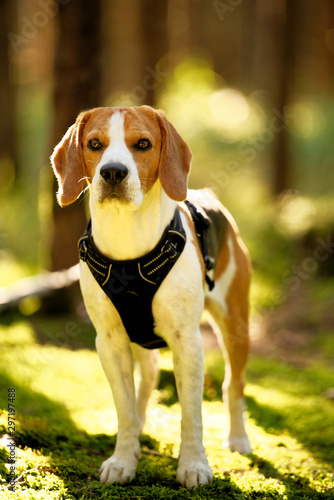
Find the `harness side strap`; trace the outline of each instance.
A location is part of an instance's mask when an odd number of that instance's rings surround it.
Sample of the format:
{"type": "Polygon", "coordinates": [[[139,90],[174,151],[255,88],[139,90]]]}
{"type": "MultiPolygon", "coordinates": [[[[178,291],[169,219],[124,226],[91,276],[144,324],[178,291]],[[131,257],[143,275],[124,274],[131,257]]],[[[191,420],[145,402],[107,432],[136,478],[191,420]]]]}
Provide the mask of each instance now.
{"type": "Polygon", "coordinates": [[[193,220],[196,232],[199,242],[206,272],[205,275],[205,279],[210,291],[213,289],[215,284],[213,280],[209,277],[208,272],[214,268],[215,261],[208,253],[207,232],[211,224],[211,219],[203,211],[198,209],[195,205],[188,200],[185,200],[184,202],[188,209],[190,213],[193,220]]]}

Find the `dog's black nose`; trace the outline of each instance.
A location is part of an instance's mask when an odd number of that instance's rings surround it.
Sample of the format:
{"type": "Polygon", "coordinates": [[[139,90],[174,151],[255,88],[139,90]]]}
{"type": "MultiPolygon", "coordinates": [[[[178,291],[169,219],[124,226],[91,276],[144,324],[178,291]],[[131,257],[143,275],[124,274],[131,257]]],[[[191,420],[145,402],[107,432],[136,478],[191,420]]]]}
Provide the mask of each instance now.
{"type": "Polygon", "coordinates": [[[114,185],[118,184],[123,181],[128,174],[128,169],[125,165],[121,164],[106,164],[101,168],[100,173],[100,174],[105,181],[110,184],[114,185]]]}

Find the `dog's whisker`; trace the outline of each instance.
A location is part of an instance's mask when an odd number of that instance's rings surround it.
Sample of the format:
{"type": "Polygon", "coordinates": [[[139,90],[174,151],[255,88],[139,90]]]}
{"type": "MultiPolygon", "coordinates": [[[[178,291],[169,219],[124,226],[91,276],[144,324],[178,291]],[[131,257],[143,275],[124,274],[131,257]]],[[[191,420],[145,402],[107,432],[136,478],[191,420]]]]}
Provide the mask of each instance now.
{"type": "Polygon", "coordinates": [[[149,206],[153,206],[154,201],[152,193],[149,190],[145,195],[145,197],[149,205],[149,206]]]}
{"type": "Polygon", "coordinates": [[[92,180],[92,177],[85,176],[81,178],[78,180],[78,183],[82,181],[83,180],[89,181],[88,182],[92,180]]]}
{"type": "Polygon", "coordinates": [[[86,200],[87,196],[88,196],[88,192],[91,188],[91,184],[88,185],[83,189],[79,195],[80,201],[81,203],[86,200]]]}
{"type": "Polygon", "coordinates": [[[84,194],[91,189],[91,185],[86,186],[84,189],[83,189],[81,193],[84,194]]]}

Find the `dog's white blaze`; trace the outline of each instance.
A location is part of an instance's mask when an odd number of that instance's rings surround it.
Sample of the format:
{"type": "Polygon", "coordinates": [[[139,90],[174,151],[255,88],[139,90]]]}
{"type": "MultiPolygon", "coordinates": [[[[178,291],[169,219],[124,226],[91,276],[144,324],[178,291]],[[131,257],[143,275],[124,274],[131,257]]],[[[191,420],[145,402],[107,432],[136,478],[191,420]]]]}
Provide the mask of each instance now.
{"type": "Polygon", "coordinates": [[[102,156],[100,163],[102,166],[108,163],[121,163],[125,165],[132,170],[133,164],[133,158],[125,142],[124,121],[124,117],[121,112],[116,112],[111,116],[110,120],[109,131],[110,143],[102,156]]]}
{"type": "Polygon", "coordinates": [[[104,152],[96,169],[93,181],[93,197],[95,192],[98,199],[98,194],[101,187],[101,183],[103,184],[100,174],[102,167],[109,164],[122,164],[128,168],[128,174],[123,184],[125,186],[127,193],[127,200],[129,207],[136,208],[143,202],[143,195],[137,167],[131,152],[127,146],[125,141],[124,118],[123,114],[121,112],[117,112],[111,115],[109,126],[109,133],[110,143],[104,152]]]}
{"type": "Polygon", "coordinates": [[[237,269],[232,240],[230,236],[227,241],[227,245],[229,249],[229,261],[225,271],[220,279],[222,280],[220,291],[222,295],[222,303],[225,313],[228,313],[228,309],[226,299],[229,290],[234,278],[237,269]]]}

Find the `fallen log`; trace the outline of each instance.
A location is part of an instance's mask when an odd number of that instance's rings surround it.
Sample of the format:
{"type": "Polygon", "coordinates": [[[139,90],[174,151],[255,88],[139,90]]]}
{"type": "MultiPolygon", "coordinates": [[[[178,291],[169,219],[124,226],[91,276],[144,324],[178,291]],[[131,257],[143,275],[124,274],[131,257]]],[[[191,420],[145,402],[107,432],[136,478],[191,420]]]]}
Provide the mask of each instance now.
{"type": "Polygon", "coordinates": [[[65,270],[52,272],[45,271],[38,275],[24,278],[4,287],[0,287],[0,311],[17,306],[25,299],[32,296],[42,298],[49,296],[60,290],[68,288],[79,280],[79,264],[65,270]]]}

